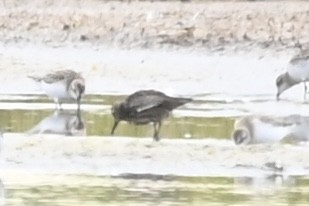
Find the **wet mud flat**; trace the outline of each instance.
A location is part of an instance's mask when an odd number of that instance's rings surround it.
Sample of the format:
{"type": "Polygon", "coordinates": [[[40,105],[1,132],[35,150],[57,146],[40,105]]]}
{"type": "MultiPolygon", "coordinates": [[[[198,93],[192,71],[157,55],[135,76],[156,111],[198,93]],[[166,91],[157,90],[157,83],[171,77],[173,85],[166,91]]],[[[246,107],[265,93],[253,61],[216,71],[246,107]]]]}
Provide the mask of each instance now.
{"type": "MultiPolygon", "coordinates": [[[[42,94],[39,88],[27,75],[40,75],[52,70],[73,69],[82,73],[86,80],[86,94],[128,94],[140,89],[157,89],[171,95],[191,95],[224,94],[231,101],[235,95],[246,95],[250,96],[259,95],[273,95],[276,91],[275,82],[276,76],[283,72],[288,62],[293,55],[289,53],[282,53],[274,56],[272,52],[266,53],[255,51],[223,55],[215,54],[207,54],[200,52],[161,50],[125,50],[100,47],[98,50],[90,47],[76,48],[71,46],[56,48],[36,44],[34,45],[3,45],[0,49],[1,60],[0,65],[1,81],[7,86],[0,88],[1,94],[42,94]]],[[[288,94],[301,96],[302,91],[296,89],[288,94]]]]}
{"type": "Polygon", "coordinates": [[[136,126],[124,122],[120,124],[115,136],[110,136],[113,120],[110,112],[111,104],[124,97],[120,95],[89,95],[85,97],[81,113],[77,114],[74,110],[74,104],[64,104],[65,111],[53,111],[54,105],[45,97],[34,95],[4,95],[0,96],[1,125],[5,132],[1,143],[2,171],[12,171],[60,174],[117,175],[127,173],[190,176],[256,176],[273,174],[288,175],[302,175],[307,174],[308,164],[307,158],[308,144],[304,142],[280,142],[273,144],[265,144],[236,146],[230,137],[233,130],[233,124],[235,120],[242,116],[250,114],[266,114],[274,117],[296,113],[308,115],[307,109],[308,105],[300,100],[299,103],[292,101],[277,102],[264,96],[249,97],[245,96],[233,97],[237,100],[230,102],[224,101],[225,95],[212,94],[204,96],[196,96],[196,101],[174,111],[164,123],[160,134],[161,142],[154,142],[151,137],[153,130],[152,125],[136,126]]]}
{"type": "Polygon", "coordinates": [[[12,171],[35,172],[51,174],[77,174],[100,175],[143,174],[150,174],[188,176],[256,176],[277,174],[286,175],[301,175],[308,174],[309,163],[306,158],[308,154],[308,144],[304,143],[299,145],[281,144],[244,146],[238,147],[228,140],[215,140],[211,139],[197,140],[176,140],[164,139],[159,142],[155,142],[150,138],[139,139],[124,137],[66,137],[54,135],[48,136],[29,136],[14,134],[7,134],[3,141],[1,170],[9,172],[12,171]]]}
{"type": "Polygon", "coordinates": [[[297,41],[305,47],[307,40],[306,20],[308,15],[308,4],[301,1],[263,2],[204,2],[194,1],[189,3],[175,2],[132,2],[96,1],[82,2],[70,0],[61,3],[44,1],[22,2],[3,2],[3,17],[0,21],[1,28],[0,57],[0,80],[7,86],[0,89],[0,93],[31,93],[35,92],[33,83],[25,77],[29,74],[38,74],[57,69],[72,69],[82,72],[88,82],[86,90],[90,94],[127,94],[141,88],[159,89],[170,94],[181,95],[216,93],[232,96],[237,95],[273,94],[275,90],[274,80],[278,74],[282,72],[292,56],[301,51],[294,45],[297,41]],[[14,83],[19,82],[23,87],[14,83]]]}
{"type": "Polygon", "coordinates": [[[0,10],[3,15],[0,21],[1,32],[0,65],[0,80],[4,86],[0,88],[0,105],[1,127],[7,130],[1,140],[0,169],[0,198],[4,192],[7,205],[25,204],[36,205],[101,205],[105,203],[112,205],[134,205],[157,204],[159,199],[162,205],[205,205],[249,205],[267,202],[271,205],[281,204],[308,205],[308,143],[283,143],[242,146],[235,146],[230,137],[234,120],[245,115],[254,114],[276,116],[295,114],[309,116],[308,102],[302,99],[303,86],[299,85],[284,93],[280,102],[275,101],[275,78],[282,73],[291,57],[300,51],[295,46],[295,40],[305,45],[307,36],[308,3],[302,2],[226,2],[195,2],[188,4],[177,2],[136,2],[128,3],[92,1],[83,2],[71,1],[62,2],[36,1],[27,2],[3,1],[0,10]],[[109,135],[111,124],[110,108],[113,103],[141,88],[146,89],[158,89],[170,95],[194,98],[194,102],[174,112],[162,128],[162,141],[153,143],[151,125],[139,128],[123,123],[114,137],[109,135]],[[54,105],[26,75],[40,74],[59,69],[73,69],[82,73],[86,80],[86,95],[83,100],[81,117],[75,117],[73,104],[65,104],[66,114],[53,113],[54,105]],[[44,134],[43,123],[59,117],[72,123],[82,121],[84,126],[76,131],[74,127],[61,135],[51,134],[51,127],[47,128],[48,134],[44,134]]]}
{"type": "Polygon", "coordinates": [[[96,46],[103,44],[110,47],[125,48],[164,49],[171,48],[175,49],[184,48],[191,50],[200,49],[212,52],[237,51],[242,50],[249,51],[253,48],[258,49],[269,49],[275,51],[293,50],[296,42],[306,45],[308,40],[308,27],[307,22],[309,5],[304,1],[260,1],[256,2],[248,1],[191,1],[186,3],[178,1],[155,2],[147,1],[105,1],[93,0],[85,2],[73,0],[67,0],[60,2],[33,0],[35,1],[5,1],[1,2],[0,12],[3,14],[0,23],[1,29],[0,36],[3,43],[41,43],[53,46],[59,46],[77,44],[96,46]]]}
{"type": "Polygon", "coordinates": [[[307,159],[309,145],[305,143],[296,145],[286,144],[256,145],[237,147],[229,140],[203,139],[164,139],[159,142],[153,142],[152,137],[136,138],[109,136],[76,136],[65,137],[61,135],[28,135],[17,133],[7,133],[2,140],[0,171],[0,205],[28,204],[33,205],[72,205],[81,204],[102,205],[142,205],[159,201],[161,205],[199,205],[206,202],[210,205],[244,205],[262,203],[266,202],[273,205],[287,204],[306,205],[308,201],[309,182],[307,177],[309,165],[307,159]]]}

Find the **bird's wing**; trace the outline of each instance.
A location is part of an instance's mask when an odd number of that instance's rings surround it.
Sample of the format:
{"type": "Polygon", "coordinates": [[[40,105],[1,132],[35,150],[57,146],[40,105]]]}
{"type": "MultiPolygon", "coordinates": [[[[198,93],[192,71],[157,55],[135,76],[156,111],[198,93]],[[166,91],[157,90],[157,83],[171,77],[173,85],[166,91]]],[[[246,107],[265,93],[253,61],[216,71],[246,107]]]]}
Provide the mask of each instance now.
{"type": "Polygon", "coordinates": [[[305,62],[309,60],[309,53],[304,53],[306,54],[300,54],[293,57],[289,62],[290,64],[295,65],[300,63],[305,62]]]}
{"type": "Polygon", "coordinates": [[[64,80],[67,80],[76,78],[76,77],[80,75],[74,71],[70,70],[62,70],[58,71],[52,72],[48,74],[43,77],[42,78],[43,81],[50,84],[53,83],[64,80]]]}
{"type": "Polygon", "coordinates": [[[135,93],[131,95],[127,98],[126,103],[127,107],[137,112],[141,112],[158,106],[163,103],[166,99],[166,97],[163,93],[150,90],[146,91],[142,91],[135,93]]]}
{"type": "Polygon", "coordinates": [[[260,119],[262,122],[270,124],[277,126],[289,126],[302,124],[300,123],[306,119],[303,118],[299,115],[288,115],[290,116],[283,117],[271,118],[273,117],[262,116],[260,119]]]}

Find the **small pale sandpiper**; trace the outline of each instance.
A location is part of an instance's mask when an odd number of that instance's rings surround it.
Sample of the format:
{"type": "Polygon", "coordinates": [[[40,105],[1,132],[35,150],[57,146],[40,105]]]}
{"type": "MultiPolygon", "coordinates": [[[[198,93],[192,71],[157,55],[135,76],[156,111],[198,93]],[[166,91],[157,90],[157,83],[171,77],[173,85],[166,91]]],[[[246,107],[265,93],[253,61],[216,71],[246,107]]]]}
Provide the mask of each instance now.
{"type": "Polygon", "coordinates": [[[304,141],[309,140],[309,118],[298,115],[291,115],[283,117],[279,117],[259,116],[250,115],[241,118],[235,121],[234,126],[234,130],[232,134],[232,138],[235,144],[239,145],[243,144],[245,145],[249,144],[270,143],[274,143],[279,142],[285,139],[293,141],[304,141]]]}
{"type": "Polygon", "coordinates": [[[155,141],[159,141],[159,133],[161,126],[162,120],[168,117],[170,113],[173,109],[193,100],[189,98],[182,98],[172,97],[168,96],[161,92],[153,90],[142,90],[134,93],[127,97],[123,102],[119,103],[113,105],[112,110],[112,114],[114,118],[114,124],[112,128],[111,134],[113,134],[117,126],[120,121],[126,121],[137,125],[144,124],[153,123],[154,127],[154,132],[153,137],[155,141]]]}
{"type": "Polygon", "coordinates": [[[280,95],[285,91],[295,85],[303,82],[304,84],[304,99],[306,99],[307,87],[306,82],[309,81],[309,54],[306,55],[296,56],[291,59],[288,65],[287,69],[284,73],[279,75],[276,80],[277,92],[276,97],[278,101],[280,99],[280,95]]]}
{"type": "Polygon", "coordinates": [[[80,110],[80,105],[81,99],[85,92],[85,81],[81,74],[76,72],[72,70],[58,70],[60,71],[55,71],[47,74],[43,76],[27,76],[40,84],[41,88],[49,97],[54,99],[57,109],[61,109],[61,105],[64,99],[73,99],[77,102],[78,110],[80,110]]]}

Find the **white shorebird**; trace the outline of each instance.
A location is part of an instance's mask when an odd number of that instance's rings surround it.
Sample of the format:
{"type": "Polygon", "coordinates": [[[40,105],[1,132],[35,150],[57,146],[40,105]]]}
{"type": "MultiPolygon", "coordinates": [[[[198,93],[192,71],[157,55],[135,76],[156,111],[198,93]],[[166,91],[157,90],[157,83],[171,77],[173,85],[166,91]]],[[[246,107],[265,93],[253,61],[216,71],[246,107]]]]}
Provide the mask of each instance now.
{"type": "Polygon", "coordinates": [[[68,136],[72,136],[76,135],[83,134],[84,130],[84,122],[81,116],[80,112],[75,113],[71,113],[57,110],[52,114],[46,117],[26,133],[31,134],[62,134],[68,136]]]}
{"type": "Polygon", "coordinates": [[[241,118],[234,123],[234,130],[232,134],[232,138],[237,145],[244,144],[244,145],[248,144],[271,143],[280,142],[281,140],[304,141],[309,140],[309,118],[298,115],[292,115],[284,117],[252,116],[246,116],[241,118]]]}
{"type": "Polygon", "coordinates": [[[280,99],[280,95],[286,90],[299,83],[303,82],[304,84],[305,89],[304,94],[304,99],[306,99],[307,87],[306,82],[309,81],[309,55],[304,55],[302,56],[296,56],[291,59],[288,65],[287,69],[285,73],[279,75],[276,80],[277,92],[276,96],[278,101],[280,99]]]}
{"type": "Polygon", "coordinates": [[[68,99],[72,99],[76,100],[78,107],[78,111],[80,108],[80,103],[81,99],[85,92],[85,81],[81,74],[76,72],[72,70],[61,70],[59,71],[51,72],[41,77],[39,76],[27,76],[30,78],[39,83],[42,89],[49,97],[54,99],[57,109],[61,109],[61,105],[63,100],[68,99]]]}

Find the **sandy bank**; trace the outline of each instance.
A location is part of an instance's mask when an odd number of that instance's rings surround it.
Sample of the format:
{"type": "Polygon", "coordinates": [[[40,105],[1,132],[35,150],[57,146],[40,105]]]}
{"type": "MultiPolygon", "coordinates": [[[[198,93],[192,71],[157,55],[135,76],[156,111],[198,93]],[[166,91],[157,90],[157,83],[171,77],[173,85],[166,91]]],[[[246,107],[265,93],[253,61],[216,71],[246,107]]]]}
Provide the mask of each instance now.
{"type": "Polygon", "coordinates": [[[6,134],[3,144],[2,153],[1,172],[7,172],[11,171],[26,172],[73,174],[82,174],[115,175],[127,173],[135,173],[166,174],[188,176],[252,176],[275,173],[274,168],[268,167],[264,164],[275,162],[284,168],[279,174],[306,174],[309,164],[306,157],[309,155],[308,144],[298,145],[297,146],[284,144],[264,145],[259,145],[243,147],[237,147],[230,141],[208,139],[202,140],[172,140],[164,139],[158,143],[152,142],[152,138],[146,137],[141,139],[112,137],[76,137],[44,136],[27,136],[16,134],[6,134]]]}
{"type": "Polygon", "coordinates": [[[8,43],[41,43],[56,46],[77,44],[94,45],[103,45],[120,48],[172,48],[177,49],[182,48],[195,49],[199,48],[205,50],[216,52],[227,50],[244,50],[249,51],[254,48],[281,50],[292,49],[298,40],[301,44],[307,44],[309,28],[307,23],[309,6],[305,1],[263,1],[259,2],[233,1],[228,2],[196,1],[185,3],[176,1],[170,2],[144,2],[134,1],[130,2],[102,1],[95,0],[85,1],[68,0],[59,2],[34,0],[35,1],[1,1],[0,36],[1,42],[8,43]]]}
{"type": "Polygon", "coordinates": [[[283,72],[292,54],[288,53],[273,56],[272,52],[265,53],[257,52],[231,54],[222,56],[215,54],[209,55],[201,52],[149,50],[125,50],[104,48],[96,49],[87,47],[81,48],[68,47],[54,48],[36,45],[20,46],[8,45],[0,48],[0,80],[6,86],[0,88],[0,93],[39,93],[39,88],[26,76],[30,74],[44,74],[52,70],[67,69],[73,69],[81,72],[86,79],[87,88],[85,92],[89,94],[116,93],[130,93],[141,88],[149,88],[158,89],[174,95],[185,95],[214,93],[255,95],[256,94],[275,94],[275,80],[276,76],[283,72]]]}

